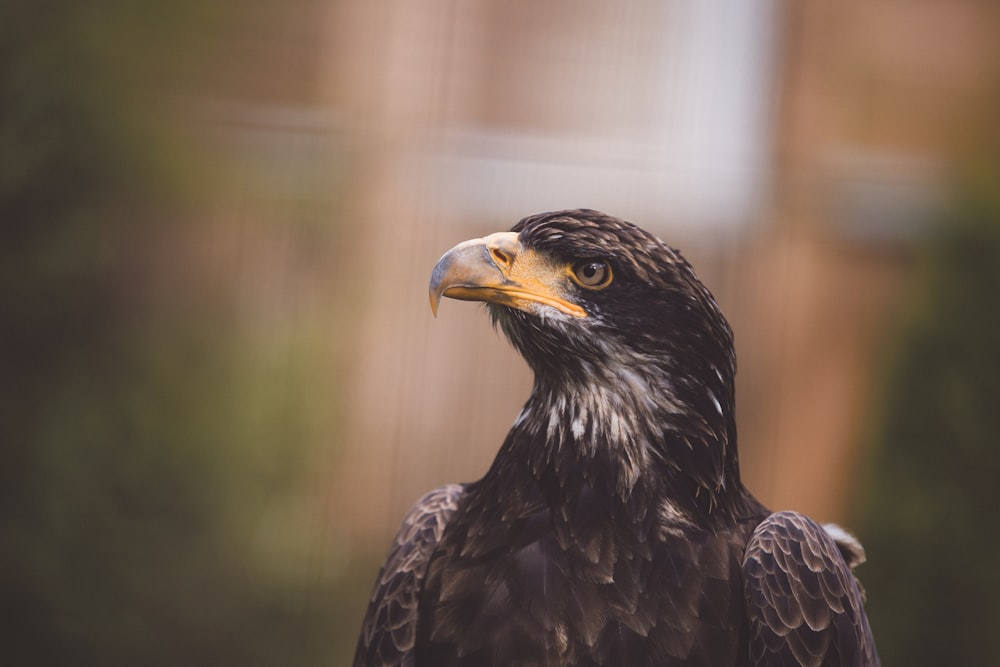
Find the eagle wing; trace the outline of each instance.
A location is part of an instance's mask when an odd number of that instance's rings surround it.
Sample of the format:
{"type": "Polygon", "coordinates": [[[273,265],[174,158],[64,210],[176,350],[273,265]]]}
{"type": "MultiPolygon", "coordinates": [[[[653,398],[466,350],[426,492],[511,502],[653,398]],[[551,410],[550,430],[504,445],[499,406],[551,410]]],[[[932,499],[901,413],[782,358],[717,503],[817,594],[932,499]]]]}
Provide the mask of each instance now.
{"type": "Polygon", "coordinates": [[[376,581],[362,628],[355,654],[354,667],[412,666],[418,615],[418,602],[423,580],[430,557],[441,538],[463,492],[462,485],[452,484],[435,489],[418,500],[406,515],[395,537],[392,547],[376,581]]]}
{"type": "Polygon", "coordinates": [[[752,665],[812,666],[879,665],[874,642],[863,607],[863,594],[843,555],[848,554],[853,564],[863,557],[852,557],[854,544],[839,545],[826,530],[805,516],[792,512],[779,512],[770,515],[757,526],[747,544],[743,562],[744,585],[750,628],[750,661],[752,665]]]}

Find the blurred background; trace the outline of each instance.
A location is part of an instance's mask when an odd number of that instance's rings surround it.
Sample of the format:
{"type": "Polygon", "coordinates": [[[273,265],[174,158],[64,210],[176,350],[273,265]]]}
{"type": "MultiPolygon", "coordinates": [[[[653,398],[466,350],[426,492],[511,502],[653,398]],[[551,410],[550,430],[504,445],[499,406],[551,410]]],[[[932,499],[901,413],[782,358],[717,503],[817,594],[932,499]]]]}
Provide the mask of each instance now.
{"type": "Polygon", "coordinates": [[[524,215],[563,208],[594,207],[641,224],[684,251],[723,306],[736,332],[741,460],[747,485],[771,508],[796,509],[859,532],[871,561],[857,571],[868,591],[871,621],[886,665],[1000,664],[1000,484],[1000,5],[984,0],[855,0],[827,3],[632,0],[627,2],[255,0],[242,3],[16,0],[4,4],[0,24],[0,416],[0,654],[5,665],[347,665],[374,577],[404,510],[429,487],[481,476],[531,387],[529,372],[475,305],[445,302],[435,321],[427,305],[426,280],[439,255],[460,240],[508,228],[524,215]]]}

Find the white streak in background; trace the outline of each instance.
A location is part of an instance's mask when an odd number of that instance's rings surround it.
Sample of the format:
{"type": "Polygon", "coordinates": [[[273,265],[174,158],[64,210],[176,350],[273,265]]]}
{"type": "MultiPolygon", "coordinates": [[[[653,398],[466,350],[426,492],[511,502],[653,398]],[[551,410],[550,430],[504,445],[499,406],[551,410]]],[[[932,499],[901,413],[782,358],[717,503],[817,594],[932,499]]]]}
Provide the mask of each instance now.
{"type": "MultiPolygon", "coordinates": [[[[582,106],[579,89],[567,84],[568,114],[582,107],[602,131],[533,133],[486,129],[448,130],[436,144],[445,150],[426,154],[414,168],[419,178],[435,180],[427,187],[440,189],[462,219],[518,219],[528,212],[589,206],[641,221],[658,234],[672,221],[718,232],[732,231],[754,222],[768,188],[774,70],[778,40],[778,8],[774,0],[735,4],[721,0],[701,0],[695,3],[672,1],[647,18],[661,21],[661,36],[637,69],[635,54],[618,44],[604,52],[601,61],[587,62],[588,91],[608,90],[619,95],[633,89],[644,92],[640,100],[650,108],[638,123],[626,124],[621,119],[622,100],[591,95],[582,106]]],[[[538,75],[542,83],[549,81],[544,62],[538,75]]]]}

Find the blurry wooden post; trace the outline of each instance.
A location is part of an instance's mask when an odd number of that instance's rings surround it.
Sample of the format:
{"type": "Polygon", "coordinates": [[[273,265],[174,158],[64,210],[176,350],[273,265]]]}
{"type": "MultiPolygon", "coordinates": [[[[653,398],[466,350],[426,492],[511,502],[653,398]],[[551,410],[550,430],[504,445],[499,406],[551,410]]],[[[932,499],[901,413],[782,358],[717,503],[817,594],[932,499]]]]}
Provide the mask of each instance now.
{"type": "Polygon", "coordinates": [[[977,114],[991,78],[983,74],[996,60],[996,8],[972,1],[908,4],[854,0],[836,5],[785,3],[783,19],[782,90],[776,121],[774,214],[747,258],[747,289],[760,296],[740,300],[739,321],[776,319],[776,333],[751,325],[738,338],[744,354],[740,395],[742,438],[756,456],[743,459],[746,475],[775,508],[794,507],[823,520],[840,520],[848,507],[861,459],[859,453],[881,362],[878,355],[882,333],[896,311],[896,296],[908,269],[908,250],[921,231],[921,225],[943,198],[947,168],[952,167],[982,123],[977,114]]]}
{"type": "MultiPolygon", "coordinates": [[[[457,70],[474,64],[474,51],[468,47],[475,34],[456,35],[457,29],[476,30],[476,2],[459,10],[456,3],[439,0],[417,4],[391,2],[347,3],[331,7],[327,86],[330,102],[342,115],[350,152],[350,181],[346,215],[361,231],[354,261],[357,265],[351,326],[357,327],[353,364],[342,381],[348,384],[343,453],[338,457],[329,501],[335,508],[337,526],[331,527],[344,548],[383,549],[386,532],[394,530],[407,507],[432,486],[469,478],[467,469],[484,469],[519,408],[520,398],[529,388],[526,372],[490,328],[479,309],[442,307],[441,321],[433,322],[427,295],[428,274],[441,253],[477,227],[457,224],[445,201],[427,187],[426,154],[458,107],[470,103],[455,86],[457,70]],[[457,397],[459,402],[441,406],[441,396],[457,397]],[[489,410],[479,410],[485,396],[494,406],[489,410]]],[[[482,221],[478,231],[486,232],[491,221],[482,221]]]]}

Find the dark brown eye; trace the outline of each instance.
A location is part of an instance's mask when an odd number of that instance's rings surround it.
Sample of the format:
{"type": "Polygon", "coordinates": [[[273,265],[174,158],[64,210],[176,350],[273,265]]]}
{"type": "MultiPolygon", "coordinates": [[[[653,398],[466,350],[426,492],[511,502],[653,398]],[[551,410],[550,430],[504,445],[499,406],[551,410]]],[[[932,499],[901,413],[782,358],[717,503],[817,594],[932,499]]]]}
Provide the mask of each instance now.
{"type": "Polygon", "coordinates": [[[609,265],[603,260],[590,259],[579,262],[574,265],[572,272],[573,277],[576,282],[583,287],[590,289],[600,289],[606,287],[612,281],[612,273],[609,265]]]}

